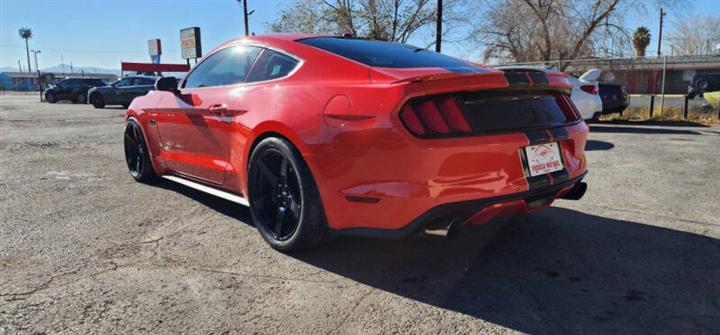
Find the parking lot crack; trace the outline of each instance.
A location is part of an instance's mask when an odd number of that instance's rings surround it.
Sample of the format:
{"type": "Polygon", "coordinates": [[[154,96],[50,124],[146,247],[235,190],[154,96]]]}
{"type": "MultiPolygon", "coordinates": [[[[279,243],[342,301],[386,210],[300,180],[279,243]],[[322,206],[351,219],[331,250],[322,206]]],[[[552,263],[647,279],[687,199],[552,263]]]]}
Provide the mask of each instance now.
{"type": "Polygon", "coordinates": [[[375,291],[375,287],[373,287],[369,289],[369,290],[356,300],[354,305],[350,311],[345,315],[339,324],[326,334],[328,334],[337,333],[342,326],[346,323],[350,316],[354,314],[357,309],[363,302],[367,297],[375,291]]]}
{"type": "Polygon", "coordinates": [[[204,272],[223,274],[235,276],[247,277],[252,278],[258,278],[278,280],[291,281],[299,282],[320,283],[334,283],[334,281],[317,280],[309,279],[297,278],[293,278],[278,276],[264,275],[248,273],[244,273],[231,271],[212,269],[187,266],[180,266],[180,267],[195,271],[204,272]]]}

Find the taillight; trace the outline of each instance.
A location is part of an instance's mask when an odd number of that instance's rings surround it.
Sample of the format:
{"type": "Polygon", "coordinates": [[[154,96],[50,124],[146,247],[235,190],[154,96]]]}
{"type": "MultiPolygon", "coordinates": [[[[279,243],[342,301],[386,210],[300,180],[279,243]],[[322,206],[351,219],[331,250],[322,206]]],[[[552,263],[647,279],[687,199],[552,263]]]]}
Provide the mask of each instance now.
{"type": "Polygon", "coordinates": [[[446,134],[462,132],[470,132],[471,128],[464,116],[454,97],[445,97],[419,102],[409,103],[403,107],[400,114],[400,118],[408,129],[416,135],[435,134],[446,134]]]}
{"type": "Polygon", "coordinates": [[[580,88],[580,89],[589,94],[596,95],[598,92],[597,87],[594,85],[582,85],[580,88]]]}
{"type": "Polygon", "coordinates": [[[558,93],[554,93],[557,102],[559,106],[563,112],[568,121],[577,121],[580,117],[579,113],[575,107],[575,106],[571,99],[568,95],[557,92],[558,93]]]}

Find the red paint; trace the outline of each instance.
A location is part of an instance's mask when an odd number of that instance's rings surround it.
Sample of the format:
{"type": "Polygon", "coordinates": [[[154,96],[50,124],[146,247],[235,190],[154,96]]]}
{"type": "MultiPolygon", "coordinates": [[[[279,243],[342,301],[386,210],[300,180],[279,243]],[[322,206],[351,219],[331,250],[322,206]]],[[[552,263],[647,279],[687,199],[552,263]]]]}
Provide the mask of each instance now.
{"type": "MultiPolygon", "coordinates": [[[[475,90],[508,88],[508,83],[502,72],[481,66],[483,73],[457,74],[441,68],[400,69],[372,68],[294,41],[309,35],[296,34],[247,37],[229,42],[220,47],[241,43],[268,46],[303,59],[301,67],[289,77],[268,82],[182,90],[182,99],[170,92],[156,91],[134,100],[127,114],[137,118],[144,129],[157,173],[179,173],[237,194],[246,194],[247,163],[254,140],[269,133],[287,138],[302,154],[317,183],[330,227],[336,229],[364,227],[390,229],[402,227],[435,206],[456,202],[508,195],[529,190],[518,151],[529,143],[523,132],[435,139],[420,139],[411,134],[400,119],[400,111],[410,99],[430,95],[475,90]],[[213,114],[208,107],[223,103],[232,114],[229,118],[213,114]],[[362,203],[347,199],[378,199],[362,203]]],[[[588,127],[581,122],[566,128],[571,139],[560,141],[563,159],[571,178],[579,176],[586,171],[584,149],[588,127]]],[[[485,219],[500,215],[527,213],[527,207],[514,202],[486,210],[485,219]]],[[[569,89],[569,83],[562,74],[548,73],[548,81],[558,89],[569,89]]],[[[421,107],[437,125],[439,133],[445,130],[436,115],[438,104],[421,107]]],[[[461,131],[466,128],[451,109],[448,119],[461,131]]],[[[417,120],[406,120],[412,130],[417,120]]],[[[476,215],[472,222],[486,221],[476,215]]]]}

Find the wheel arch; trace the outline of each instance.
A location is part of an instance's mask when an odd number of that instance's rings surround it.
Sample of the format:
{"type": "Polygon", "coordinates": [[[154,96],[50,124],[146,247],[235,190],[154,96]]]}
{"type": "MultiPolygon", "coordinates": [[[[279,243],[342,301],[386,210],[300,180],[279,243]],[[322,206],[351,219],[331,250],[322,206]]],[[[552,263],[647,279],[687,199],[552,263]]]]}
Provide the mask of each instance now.
{"type": "Polygon", "coordinates": [[[145,141],[146,147],[149,153],[149,157],[154,170],[157,174],[161,174],[164,170],[164,164],[161,164],[160,160],[158,157],[160,154],[160,149],[156,150],[155,146],[151,144],[147,133],[144,125],[139,116],[136,112],[132,110],[128,110],[126,114],[125,120],[125,124],[123,130],[123,137],[128,124],[132,120],[137,123],[143,136],[145,141]]]}
{"type": "Polygon", "coordinates": [[[243,181],[241,184],[243,189],[243,193],[247,195],[247,189],[249,173],[250,156],[260,142],[265,139],[271,137],[276,137],[288,141],[303,158],[317,184],[315,176],[314,169],[310,162],[304,157],[308,152],[308,145],[303,141],[299,135],[288,126],[276,121],[268,121],[255,127],[248,139],[244,152],[242,165],[243,181]]]}
{"type": "Polygon", "coordinates": [[[97,91],[93,91],[88,94],[88,100],[94,96],[101,96],[104,100],[104,97],[102,93],[102,92],[97,91]]]}

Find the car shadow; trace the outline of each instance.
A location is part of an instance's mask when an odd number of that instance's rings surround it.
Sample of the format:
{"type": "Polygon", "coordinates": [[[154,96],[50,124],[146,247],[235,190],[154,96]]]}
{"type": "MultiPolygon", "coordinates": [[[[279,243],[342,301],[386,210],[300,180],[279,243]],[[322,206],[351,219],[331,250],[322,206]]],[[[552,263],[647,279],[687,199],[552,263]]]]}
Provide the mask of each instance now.
{"type": "MultiPolygon", "coordinates": [[[[483,320],[525,333],[699,333],[716,331],[720,324],[720,241],[711,237],[632,222],[601,217],[561,208],[551,208],[514,221],[502,230],[497,224],[461,231],[457,241],[445,241],[427,237],[388,241],[344,237],[334,243],[290,256],[328,271],[388,293],[483,320]]],[[[368,307],[376,311],[381,306],[368,307]]]]}
{"type": "Polygon", "coordinates": [[[623,125],[646,126],[654,126],[677,127],[691,127],[706,128],[710,126],[704,124],[691,121],[683,120],[645,120],[641,121],[619,120],[609,120],[607,121],[592,121],[591,125],[592,124],[599,125],[623,125]]]}
{"type": "Polygon", "coordinates": [[[237,219],[250,226],[254,226],[248,207],[217,197],[171,181],[160,178],[150,185],[153,186],[178,193],[202,204],[226,216],[237,219]]]}
{"type": "Polygon", "coordinates": [[[600,151],[609,150],[613,148],[614,148],[614,144],[609,142],[602,141],[596,140],[587,140],[585,147],[585,151],[600,151]]]}
{"type": "MultiPolygon", "coordinates": [[[[333,242],[288,256],[380,291],[503,326],[518,331],[528,333],[710,333],[720,328],[720,241],[708,236],[629,221],[613,219],[562,208],[553,207],[509,222],[497,222],[480,226],[463,228],[456,239],[451,241],[433,237],[412,237],[402,240],[383,240],[341,236],[333,242]]],[[[248,208],[169,181],[159,180],[154,186],[179,193],[223,214],[253,225],[248,208]]],[[[703,230],[706,223],[684,221],[686,229],[703,230]]]]}
{"type": "Polygon", "coordinates": [[[640,127],[630,126],[626,127],[622,126],[599,125],[595,124],[590,126],[590,133],[618,133],[641,134],[668,134],[691,135],[701,135],[701,133],[696,131],[691,130],[675,129],[666,128],[650,127],[640,127]]]}

